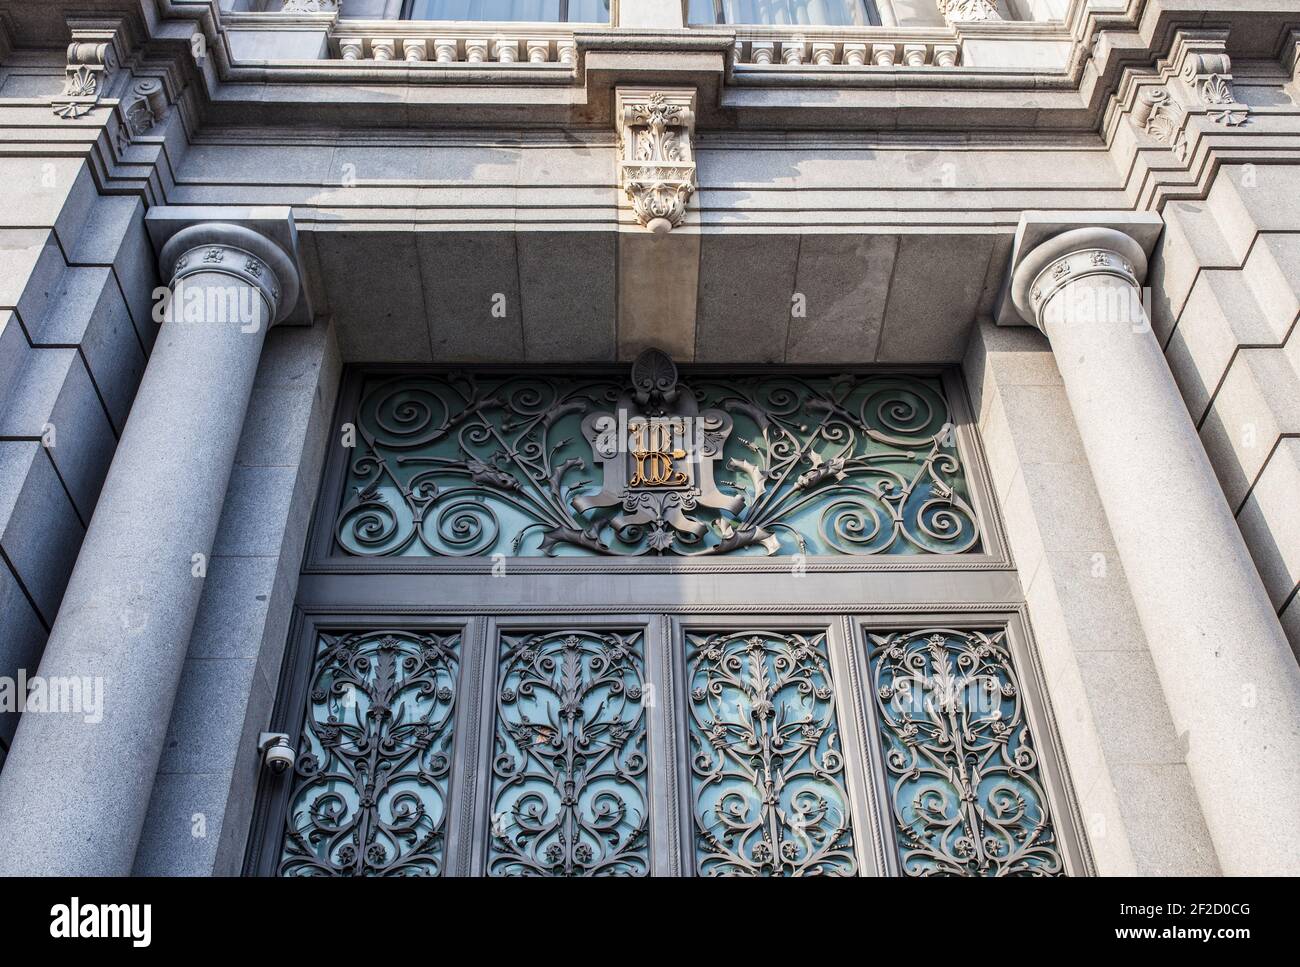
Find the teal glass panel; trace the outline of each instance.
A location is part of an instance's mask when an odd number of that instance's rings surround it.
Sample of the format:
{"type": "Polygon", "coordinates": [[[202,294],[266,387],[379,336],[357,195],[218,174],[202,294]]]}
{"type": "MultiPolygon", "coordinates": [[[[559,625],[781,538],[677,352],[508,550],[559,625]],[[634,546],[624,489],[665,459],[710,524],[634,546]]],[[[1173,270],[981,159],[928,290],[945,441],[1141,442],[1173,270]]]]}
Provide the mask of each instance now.
{"type": "Polygon", "coordinates": [[[687,636],[692,801],[697,872],[710,876],[853,876],[856,871],[842,751],[824,634],[783,633],[764,630],[687,636]]]}
{"type": "Polygon", "coordinates": [[[641,634],[588,630],[560,630],[501,637],[491,793],[491,824],[488,872],[494,876],[642,876],[649,872],[646,725],[646,702],[641,634]]]}
{"type": "Polygon", "coordinates": [[[1061,875],[1065,871],[1039,769],[1039,760],[1023,704],[1022,691],[1003,633],[929,629],[869,637],[869,657],[878,711],[880,739],[902,873],[909,876],[952,875],[964,876],[1061,875]]]}
{"type": "Polygon", "coordinates": [[[313,670],[302,736],[293,776],[279,876],[431,876],[440,874],[444,864],[445,827],[458,671],[459,636],[407,631],[376,631],[354,634],[321,636],[313,670]]]}
{"type": "Polygon", "coordinates": [[[356,447],[348,452],[345,487],[334,530],[336,553],[357,556],[651,556],[776,555],[845,556],[957,554],[981,550],[980,531],[942,382],[936,377],[894,374],[695,376],[678,381],[674,370],[650,393],[623,377],[471,374],[368,376],[355,415],[356,447]]]}

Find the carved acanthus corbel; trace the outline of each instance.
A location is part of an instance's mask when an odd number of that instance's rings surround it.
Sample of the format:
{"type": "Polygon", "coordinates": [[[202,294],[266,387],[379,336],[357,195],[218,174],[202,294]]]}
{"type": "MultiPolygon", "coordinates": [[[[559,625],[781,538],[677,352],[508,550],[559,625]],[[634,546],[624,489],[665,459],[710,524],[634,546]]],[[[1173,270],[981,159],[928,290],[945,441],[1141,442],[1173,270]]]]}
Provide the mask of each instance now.
{"type": "Polygon", "coordinates": [[[1246,123],[1249,110],[1248,106],[1236,100],[1232,85],[1231,60],[1225,49],[1225,41],[1221,39],[1180,38],[1175,49],[1177,74],[1187,93],[1189,106],[1208,107],[1207,115],[1212,121],[1228,126],[1237,126],[1246,123]]]}
{"type": "Polygon", "coordinates": [[[95,107],[108,86],[119,59],[116,44],[117,29],[103,22],[85,22],[69,21],[73,41],[68,45],[64,88],[60,95],[51,102],[52,109],[57,116],[67,119],[73,119],[83,116],[95,107]]]}
{"type": "Polygon", "coordinates": [[[938,0],[939,11],[949,24],[974,22],[1001,21],[996,0],[938,0]]]}
{"type": "Polygon", "coordinates": [[[1184,128],[1186,118],[1184,113],[1165,88],[1160,86],[1146,86],[1140,90],[1134,103],[1132,114],[1134,122],[1146,133],[1160,142],[1168,145],[1179,162],[1186,161],[1188,146],[1184,128]]]}
{"type": "Polygon", "coordinates": [[[630,200],[639,222],[655,233],[665,233],[682,223],[688,201],[695,189],[695,162],[692,149],[695,91],[691,89],[662,90],[620,89],[617,93],[617,119],[620,141],[620,184],[630,200]]]}

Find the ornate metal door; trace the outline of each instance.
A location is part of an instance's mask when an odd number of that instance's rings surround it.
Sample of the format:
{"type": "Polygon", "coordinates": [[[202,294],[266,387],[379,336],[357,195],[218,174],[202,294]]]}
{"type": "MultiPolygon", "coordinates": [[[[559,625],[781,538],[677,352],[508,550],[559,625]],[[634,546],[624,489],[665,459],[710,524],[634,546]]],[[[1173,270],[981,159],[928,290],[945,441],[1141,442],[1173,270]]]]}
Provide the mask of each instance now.
{"type": "Polygon", "coordinates": [[[1087,873],[1090,869],[1016,581],[958,379],[950,373],[695,370],[683,377],[663,354],[648,353],[627,373],[474,371],[455,374],[369,368],[348,374],[315,519],[273,726],[289,734],[299,756],[291,774],[263,776],[247,870],[282,875],[978,875],[1087,873]]]}

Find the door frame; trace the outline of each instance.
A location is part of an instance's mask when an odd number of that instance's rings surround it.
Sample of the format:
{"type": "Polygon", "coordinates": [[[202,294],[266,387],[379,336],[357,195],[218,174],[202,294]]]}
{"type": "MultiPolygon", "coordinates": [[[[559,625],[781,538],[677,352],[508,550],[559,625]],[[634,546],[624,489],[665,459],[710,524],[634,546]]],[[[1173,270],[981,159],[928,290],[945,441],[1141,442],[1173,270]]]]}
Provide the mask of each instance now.
{"type": "MultiPolygon", "coordinates": [[[[984,545],[980,554],[808,557],[795,579],[791,557],[627,558],[603,557],[509,558],[500,577],[491,558],[347,558],[330,556],[336,509],[340,506],[349,451],[340,446],[339,427],[354,415],[366,375],[439,371],[431,366],[365,365],[347,367],[330,428],[285,657],[270,725],[297,746],[303,724],[307,688],[321,630],[462,628],[460,696],[449,790],[444,875],[482,872],[488,847],[484,838],[493,706],[485,691],[496,675],[495,635],[500,628],[550,628],[571,620],[602,628],[644,622],[646,675],[659,674],[668,684],[649,722],[652,873],[691,876],[695,863],[686,731],[682,629],[753,624],[765,628],[825,627],[831,656],[837,716],[843,741],[860,874],[898,875],[873,701],[865,691],[870,680],[863,630],[913,630],[922,626],[1006,631],[1026,694],[1026,710],[1043,766],[1043,777],[1069,873],[1086,875],[1095,871],[1017,575],[962,376],[954,366],[764,367],[689,366],[682,374],[891,373],[937,376],[942,380],[984,545]]],[[[248,844],[245,873],[269,876],[278,861],[289,780],[262,770],[248,844]]],[[[529,372],[562,374],[576,367],[540,366],[529,372]]],[[[475,366],[460,370],[518,372],[512,367],[475,366]]]]}

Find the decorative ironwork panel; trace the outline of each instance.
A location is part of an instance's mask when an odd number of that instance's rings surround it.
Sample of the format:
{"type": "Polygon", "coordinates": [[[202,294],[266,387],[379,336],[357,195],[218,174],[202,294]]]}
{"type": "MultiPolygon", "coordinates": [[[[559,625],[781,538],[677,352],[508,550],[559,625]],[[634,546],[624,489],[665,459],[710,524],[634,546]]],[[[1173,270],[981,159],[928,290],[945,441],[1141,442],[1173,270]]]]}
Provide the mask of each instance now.
{"type": "Polygon", "coordinates": [[[700,874],[716,876],[761,875],[855,875],[856,869],[842,754],[825,634],[783,633],[763,630],[687,636],[692,792],[697,864],[700,874]]]}
{"type": "Polygon", "coordinates": [[[645,875],[649,872],[646,709],[642,633],[595,630],[559,630],[513,636],[502,634],[499,656],[496,728],[492,773],[489,875],[556,876],[645,875]]]}
{"type": "Polygon", "coordinates": [[[368,377],[363,385],[334,534],[337,553],[356,556],[597,555],[627,556],[956,554],[980,549],[980,533],[940,379],[900,375],[761,375],[726,378],[702,375],[681,381],[669,357],[651,351],[639,359],[630,378],[476,373],[368,377]]]}
{"type": "Polygon", "coordinates": [[[881,727],[880,738],[902,869],[909,876],[944,875],[981,876],[1064,874],[1064,867],[1039,769],[1039,760],[1025,714],[1022,692],[1003,633],[929,629],[870,637],[869,656],[881,727]]]}
{"type": "Polygon", "coordinates": [[[458,671],[459,635],[403,631],[373,631],[364,633],[320,636],[290,799],[278,874],[300,876],[438,875],[443,867],[444,835],[458,671]]]}

